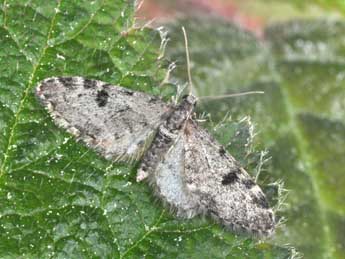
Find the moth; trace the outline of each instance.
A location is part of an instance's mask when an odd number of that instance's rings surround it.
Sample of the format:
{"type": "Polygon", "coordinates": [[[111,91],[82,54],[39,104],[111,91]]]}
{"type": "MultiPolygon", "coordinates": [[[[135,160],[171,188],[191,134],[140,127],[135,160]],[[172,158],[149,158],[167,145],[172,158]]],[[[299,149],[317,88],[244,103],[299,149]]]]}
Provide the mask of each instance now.
{"type": "Polygon", "coordinates": [[[113,85],[101,81],[76,76],[72,77],[54,77],[43,80],[36,88],[36,94],[41,103],[45,106],[56,124],[63,128],[107,159],[118,161],[140,161],[137,174],[137,181],[147,180],[158,197],[181,217],[190,218],[200,214],[209,215],[226,227],[237,232],[243,232],[261,236],[268,236],[274,231],[275,225],[274,213],[270,207],[263,192],[250,176],[228,152],[203,128],[199,126],[197,121],[192,116],[197,100],[193,95],[185,95],[178,105],[165,103],[159,97],[113,85]]]}

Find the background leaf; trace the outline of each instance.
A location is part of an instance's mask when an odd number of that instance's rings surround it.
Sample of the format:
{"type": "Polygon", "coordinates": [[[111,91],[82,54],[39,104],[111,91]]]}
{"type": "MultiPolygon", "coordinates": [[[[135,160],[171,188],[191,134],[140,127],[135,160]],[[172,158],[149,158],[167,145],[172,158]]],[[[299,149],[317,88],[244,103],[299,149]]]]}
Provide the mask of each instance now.
{"type": "Polygon", "coordinates": [[[264,90],[266,95],[249,96],[213,101],[204,102],[201,109],[211,112],[212,118],[221,119],[227,112],[234,117],[250,115],[254,124],[259,130],[259,136],[255,138],[257,147],[267,147],[272,158],[269,168],[261,173],[260,177],[263,182],[271,182],[282,178],[289,192],[285,211],[279,214],[287,219],[286,225],[279,230],[273,241],[276,244],[290,243],[308,258],[341,258],[345,257],[344,234],[345,218],[343,202],[345,193],[343,188],[345,179],[343,158],[345,154],[344,143],[345,138],[344,121],[345,97],[344,78],[344,22],[324,20],[295,21],[277,24],[267,28],[265,34],[265,41],[258,40],[252,34],[218,18],[204,16],[184,18],[169,25],[172,45],[167,55],[181,65],[174,75],[179,80],[185,80],[184,46],[182,44],[181,24],[185,26],[189,35],[194,83],[199,95],[214,95],[251,90],[264,90]]]}
{"type": "MultiPolygon", "coordinates": [[[[135,183],[135,169],[123,164],[115,164],[102,158],[76,141],[68,134],[54,125],[50,117],[34,97],[34,87],[42,79],[53,76],[78,75],[97,79],[162,96],[169,100],[175,89],[171,84],[161,85],[167,73],[166,64],[161,58],[163,52],[161,41],[162,34],[155,30],[135,27],[133,18],[135,6],[132,1],[112,0],[84,1],[17,1],[2,1],[0,12],[0,133],[0,258],[135,258],[139,257],[158,258],[222,258],[226,257],[287,258],[293,254],[293,250],[279,245],[258,242],[247,237],[238,237],[206,219],[183,220],[166,211],[152,196],[150,188],[144,183],[135,183]]],[[[233,133],[240,130],[244,123],[233,124],[233,133]]]]}

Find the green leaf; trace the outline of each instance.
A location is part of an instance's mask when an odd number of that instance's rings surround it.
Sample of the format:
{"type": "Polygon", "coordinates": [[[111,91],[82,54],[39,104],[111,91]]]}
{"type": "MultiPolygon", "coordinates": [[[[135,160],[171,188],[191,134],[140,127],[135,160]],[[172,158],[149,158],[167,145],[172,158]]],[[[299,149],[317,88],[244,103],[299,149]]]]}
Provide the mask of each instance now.
{"type": "MultiPolygon", "coordinates": [[[[267,147],[272,158],[269,167],[259,175],[265,183],[282,179],[289,192],[284,211],[279,214],[287,219],[286,224],[278,230],[272,243],[277,245],[289,243],[308,258],[345,258],[344,234],[345,226],[344,187],[345,182],[344,161],[345,131],[344,116],[345,112],[344,41],[345,23],[339,21],[313,20],[282,23],[267,28],[264,42],[258,40],[248,32],[234,29],[234,25],[203,16],[202,18],[187,18],[169,26],[171,33],[173,48],[168,53],[172,60],[183,60],[184,56],[183,46],[179,43],[183,40],[179,28],[183,23],[189,35],[193,81],[199,95],[214,95],[251,90],[263,90],[266,94],[203,102],[200,110],[210,112],[213,119],[218,120],[228,113],[234,118],[249,115],[259,132],[255,139],[257,147],[267,147]],[[215,61],[209,57],[210,53],[221,53],[215,61]]],[[[176,71],[175,77],[185,79],[185,66],[176,71]]]]}
{"type": "MultiPolygon", "coordinates": [[[[4,1],[0,6],[0,134],[0,258],[136,258],[145,256],[149,258],[287,258],[293,253],[291,249],[257,241],[243,236],[239,237],[226,231],[209,219],[197,218],[190,220],[179,219],[163,207],[152,195],[151,189],[144,183],[135,183],[135,168],[107,161],[81,144],[63,130],[56,127],[47,113],[34,96],[34,87],[42,79],[53,76],[76,75],[93,78],[162,96],[168,99],[175,93],[174,85],[166,84],[164,80],[168,71],[162,56],[161,39],[164,35],[155,30],[134,27],[134,12],[135,6],[133,1],[115,0],[75,1],[17,1],[4,1]]],[[[236,127],[246,136],[246,128],[242,122],[232,126],[233,132],[237,132],[236,127]]],[[[240,155],[246,152],[240,142],[236,142],[240,155]]]]}

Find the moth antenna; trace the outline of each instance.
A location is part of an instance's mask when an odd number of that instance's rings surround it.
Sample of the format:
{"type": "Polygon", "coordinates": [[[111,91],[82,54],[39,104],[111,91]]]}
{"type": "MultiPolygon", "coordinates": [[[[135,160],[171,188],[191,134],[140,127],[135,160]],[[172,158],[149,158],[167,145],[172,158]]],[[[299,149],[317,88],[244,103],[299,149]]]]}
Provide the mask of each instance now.
{"type": "Polygon", "coordinates": [[[247,92],[237,93],[225,95],[213,96],[203,96],[197,98],[200,100],[215,100],[227,98],[234,97],[249,95],[256,94],[264,94],[264,91],[249,91],[247,92]]]}
{"type": "Polygon", "coordinates": [[[187,64],[188,82],[189,82],[188,86],[189,90],[189,94],[192,94],[193,90],[193,86],[191,74],[191,70],[190,59],[189,50],[187,34],[185,29],[183,25],[182,28],[183,33],[184,37],[185,45],[186,58],[187,64]]]}
{"type": "MultiPolygon", "coordinates": [[[[184,34],[185,48],[186,58],[187,64],[188,82],[188,86],[189,94],[191,94],[196,91],[193,90],[195,90],[193,85],[191,73],[191,65],[190,60],[189,47],[187,34],[184,26],[182,26],[183,36],[184,34]]],[[[214,100],[232,97],[236,97],[241,96],[255,94],[264,94],[264,92],[262,91],[247,91],[249,92],[238,93],[226,95],[214,96],[206,96],[198,97],[198,100],[205,100],[209,99],[214,100]]]]}
{"type": "Polygon", "coordinates": [[[137,2],[136,7],[136,12],[140,10],[143,5],[144,1],[145,0],[140,0],[142,1],[137,2]]]}
{"type": "Polygon", "coordinates": [[[144,24],[141,28],[142,31],[144,28],[148,28],[149,27],[155,22],[156,18],[153,18],[151,19],[144,24]]]}

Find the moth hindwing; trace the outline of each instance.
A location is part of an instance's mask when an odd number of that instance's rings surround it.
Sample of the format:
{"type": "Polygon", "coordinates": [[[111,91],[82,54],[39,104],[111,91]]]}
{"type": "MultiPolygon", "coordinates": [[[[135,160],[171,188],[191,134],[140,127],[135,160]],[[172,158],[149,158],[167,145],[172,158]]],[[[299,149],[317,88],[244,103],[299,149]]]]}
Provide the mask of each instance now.
{"type": "Polygon", "coordinates": [[[225,226],[236,231],[256,234],[264,236],[269,235],[274,231],[275,223],[274,215],[268,204],[263,192],[250,176],[222,146],[216,142],[206,130],[200,127],[196,121],[191,118],[197,99],[191,95],[184,96],[179,105],[169,105],[158,98],[147,94],[108,84],[100,81],[87,79],[80,77],[54,77],[42,81],[37,87],[36,94],[41,102],[47,109],[56,123],[97,151],[106,158],[117,161],[141,161],[137,176],[138,182],[146,178],[153,187],[157,196],[161,198],[164,203],[176,210],[179,216],[190,217],[200,214],[206,214],[210,215],[225,226]]]}

